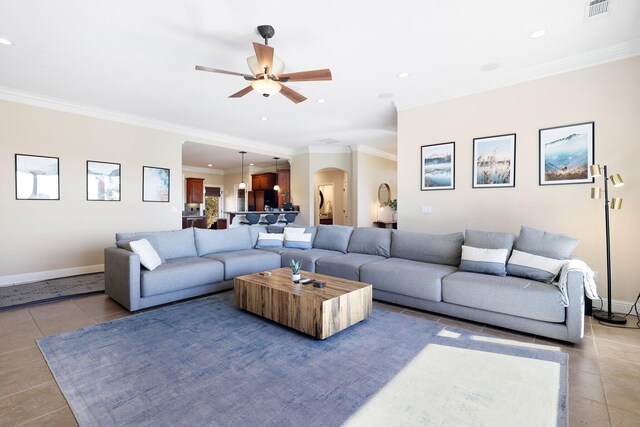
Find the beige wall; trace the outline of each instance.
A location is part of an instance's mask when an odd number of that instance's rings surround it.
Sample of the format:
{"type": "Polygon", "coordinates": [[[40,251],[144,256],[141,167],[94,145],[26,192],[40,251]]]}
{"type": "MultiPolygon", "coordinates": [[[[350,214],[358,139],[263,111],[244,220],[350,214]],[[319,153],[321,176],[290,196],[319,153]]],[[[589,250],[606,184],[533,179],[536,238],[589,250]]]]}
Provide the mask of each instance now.
{"type": "Polygon", "coordinates": [[[182,193],[181,137],[169,133],[0,100],[0,222],[4,244],[0,246],[0,282],[14,279],[8,276],[39,272],[93,266],[98,269],[103,262],[103,248],[113,245],[115,232],[175,229],[181,227],[182,193]],[[15,200],[15,153],[60,157],[60,201],[15,200]],[[86,201],[86,164],[87,160],[121,163],[121,202],[86,201]],[[142,202],[142,165],[169,168],[171,172],[170,203],[142,202]]]}
{"type": "Polygon", "coordinates": [[[333,207],[333,224],[340,225],[344,225],[344,217],[343,213],[344,205],[344,200],[342,188],[346,173],[342,170],[332,169],[328,170],[324,169],[314,174],[314,220],[317,225],[319,222],[319,197],[318,186],[325,184],[333,184],[333,199],[332,203],[333,207]]]}
{"type": "Polygon", "coordinates": [[[311,197],[313,182],[311,177],[309,153],[304,153],[293,156],[291,163],[290,183],[291,199],[292,204],[300,206],[300,213],[296,218],[296,223],[304,225],[313,224],[313,206],[311,197]]]}
{"type": "Polygon", "coordinates": [[[398,118],[398,167],[399,229],[443,233],[472,229],[518,232],[522,224],[554,232],[566,233],[581,240],[575,254],[585,260],[599,275],[599,291],[606,298],[606,271],[604,217],[602,204],[589,198],[589,185],[538,186],[538,129],[595,120],[595,161],[610,166],[610,171],[620,173],[627,185],[612,192],[624,198],[623,211],[612,211],[613,300],[634,301],[639,289],[635,247],[640,239],[640,168],[637,163],[640,156],[640,57],[624,60],[400,112],[398,118]],[[472,189],[472,138],[505,133],[517,133],[516,188],[472,189]],[[456,141],[456,189],[449,191],[419,191],[420,168],[419,155],[421,145],[449,142],[456,141]],[[421,214],[421,206],[432,206],[433,214],[421,214]]]}
{"type": "Polygon", "coordinates": [[[397,162],[363,152],[354,152],[356,168],[355,167],[356,184],[355,194],[356,202],[356,225],[360,227],[371,227],[374,221],[378,221],[378,189],[381,183],[385,183],[389,184],[391,191],[391,199],[397,198],[397,162]]]}

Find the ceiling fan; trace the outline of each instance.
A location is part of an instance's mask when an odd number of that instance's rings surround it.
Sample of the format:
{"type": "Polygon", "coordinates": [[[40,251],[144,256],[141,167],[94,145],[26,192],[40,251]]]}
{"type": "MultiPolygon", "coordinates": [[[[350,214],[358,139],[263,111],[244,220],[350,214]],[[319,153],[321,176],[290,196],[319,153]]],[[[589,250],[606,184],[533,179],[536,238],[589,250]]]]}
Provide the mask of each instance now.
{"type": "Polygon", "coordinates": [[[268,45],[268,41],[276,33],[272,25],[262,25],[257,27],[259,33],[264,39],[264,44],[252,43],[256,54],[246,59],[252,74],[247,74],[218,69],[200,65],[196,65],[195,70],[239,76],[252,83],[249,86],[229,96],[229,98],[239,98],[254,90],[266,97],[279,92],[296,104],[308,99],[282,83],[287,82],[332,80],[331,70],[327,69],[289,73],[284,73],[284,62],[278,57],[274,55],[274,48],[268,45]]]}

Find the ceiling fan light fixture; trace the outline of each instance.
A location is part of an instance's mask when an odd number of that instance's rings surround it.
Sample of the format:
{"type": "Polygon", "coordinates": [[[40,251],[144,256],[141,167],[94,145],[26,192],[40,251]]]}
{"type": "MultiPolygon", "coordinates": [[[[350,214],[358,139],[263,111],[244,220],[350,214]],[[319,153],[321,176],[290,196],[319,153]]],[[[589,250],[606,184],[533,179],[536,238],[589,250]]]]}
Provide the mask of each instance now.
{"type": "MultiPolygon", "coordinates": [[[[272,69],[268,72],[276,76],[283,73],[285,68],[285,64],[280,57],[274,55],[273,58],[272,69]]],[[[264,73],[264,68],[259,65],[256,55],[247,58],[247,63],[252,73],[257,76],[264,73]]]]}
{"type": "Polygon", "coordinates": [[[254,90],[264,96],[269,96],[280,92],[282,86],[279,83],[268,78],[261,79],[255,80],[251,82],[251,85],[254,90]]]}

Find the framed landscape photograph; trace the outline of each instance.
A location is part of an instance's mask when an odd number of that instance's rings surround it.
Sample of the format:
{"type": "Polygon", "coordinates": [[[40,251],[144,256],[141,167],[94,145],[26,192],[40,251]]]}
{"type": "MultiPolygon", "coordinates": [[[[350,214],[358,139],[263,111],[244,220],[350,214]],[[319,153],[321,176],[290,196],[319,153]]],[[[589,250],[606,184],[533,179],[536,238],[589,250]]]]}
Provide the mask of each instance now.
{"type": "Polygon", "coordinates": [[[96,161],[87,161],[87,201],[120,201],[121,183],[121,165],[118,163],[112,163],[96,161]]]}
{"type": "Polygon", "coordinates": [[[143,202],[170,202],[170,170],[166,168],[143,166],[143,202]]]}
{"type": "Polygon", "coordinates": [[[421,191],[436,190],[449,190],[455,188],[455,142],[448,142],[439,144],[421,146],[421,191]]]}
{"type": "Polygon", "coordinates": [[[589,166],[594,163],[595,142],[594,137],[594,122],[583,123],[543,129],[539,130],[539,148],[540,152],[539,165],[539,185],[575,184],[580,183],[593,183],[594,179],[589,174],[589,166]]]}
{"type": "Polygon", "coordinates": [[[473,150],[473,179],[472,188],[479,188],[515,187],[515,173],[516,133],[496,136],[477,138],[473,140],[474,145],[473,150]]]}
{"type": "Polygon", "coordinates": [[[20,154],[15,154],[15,166],[16,200],[60,200],[59,163],[59,157],[39,156],[20,154]]]}

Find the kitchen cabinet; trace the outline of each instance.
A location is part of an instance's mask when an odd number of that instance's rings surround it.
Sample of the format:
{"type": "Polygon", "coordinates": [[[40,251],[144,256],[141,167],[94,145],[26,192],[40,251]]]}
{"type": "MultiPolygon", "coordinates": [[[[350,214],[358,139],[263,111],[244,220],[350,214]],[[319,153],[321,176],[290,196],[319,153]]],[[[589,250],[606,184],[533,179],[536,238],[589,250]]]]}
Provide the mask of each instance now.
{"type": "Polygon", "coordinates": [[[256,174],[252,175],[252,191],[263,190],[272,190],[275,185],[277,181],[277,173],[263,173],[261,174],[256,174]]]}
{"type": "Polygon", "coordinates": [[[278,208],[283,208],[284,203],[290,203],[290,169],[283,169],[278,171],[278,175],[277,179],[280,189],[278,193],[278,208]],[[284,195],[286,191],[286,196],[284,195]]]}
{"type": "Polygon", "coordinates": [[[187,203],[204,203],[204,179],[198,178],[186,178],[186,197],[187,203]]]}

